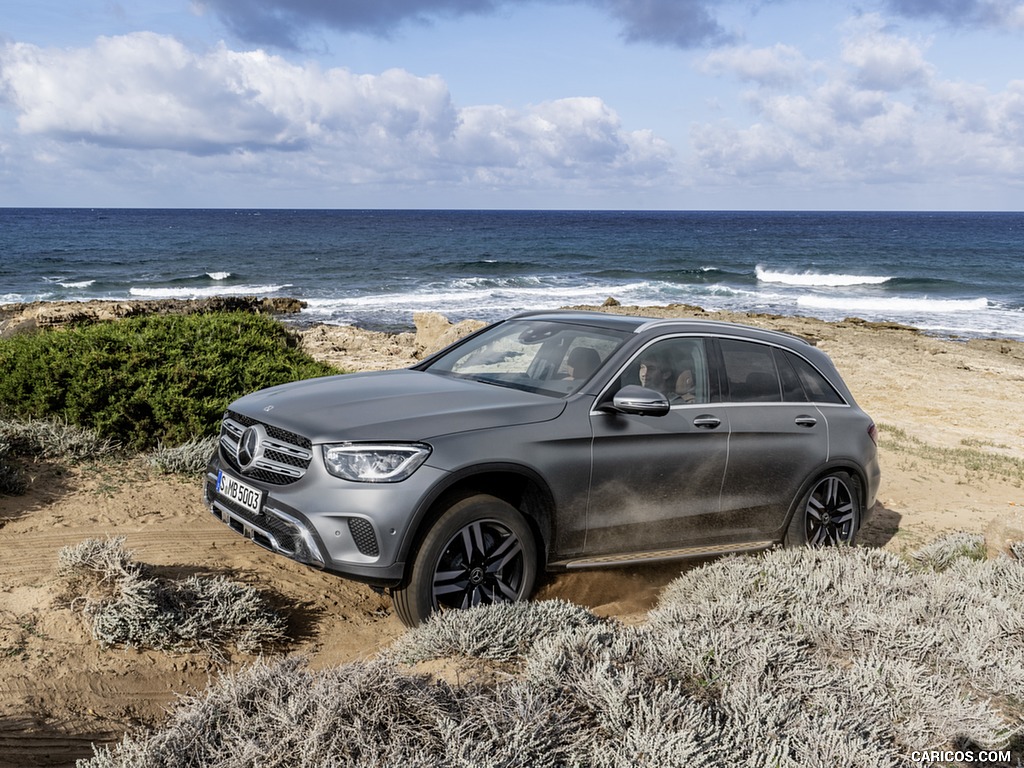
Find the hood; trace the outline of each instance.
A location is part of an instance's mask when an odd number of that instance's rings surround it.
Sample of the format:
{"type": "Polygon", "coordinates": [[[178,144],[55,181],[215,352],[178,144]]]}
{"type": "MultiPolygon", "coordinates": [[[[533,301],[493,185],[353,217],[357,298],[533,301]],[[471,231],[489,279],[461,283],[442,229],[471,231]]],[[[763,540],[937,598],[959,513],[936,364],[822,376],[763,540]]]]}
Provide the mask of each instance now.
{"type": "Polygon", "coordinates": [[[350,440],[385,440],[424,441],[440,435],[508,425],[545,421],[557,417],[565,407],[564,400],[492,385],[413,370],[401,370],[350,374],[299,381],[255,392],[236,401],[230,406],[232,410],[310,438],[314,444],[350,440]]]}

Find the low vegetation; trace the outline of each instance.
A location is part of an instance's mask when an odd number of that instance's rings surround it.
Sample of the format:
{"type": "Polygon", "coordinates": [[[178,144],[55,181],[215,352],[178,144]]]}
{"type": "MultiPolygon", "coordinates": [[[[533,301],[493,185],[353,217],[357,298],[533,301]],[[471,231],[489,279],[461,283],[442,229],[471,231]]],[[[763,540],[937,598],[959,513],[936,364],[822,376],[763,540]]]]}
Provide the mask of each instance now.
{"type": "Polygon", "coordinates": [[[18,495],[24,492],[27,484],[23,475],[19,469],[12,461],[11,444],[5,439],[0,436],[0,495],[18,495]]]}
{"type": "Polygon", "coordinates": [[[109,438],[102,438],[93,430],[72,425],[61,419],[0,419],[0,495],[18,495],[25,491],[28,484],[20,464],[26,459],[37,459],[78,463],[117,452],[117,444],[109,438]]]}
{"type": "Polygon", "coordinates": [[[195,476],[203,472],[218,442],[218,436],[212,436],[203,438],[197,438],[178,446],[167,447],[159,446],[148,455],[150,465],[167,474],[179,474],[195,476]]]}
{"type": "Polygon", "coordinates": [[[1006,478],[1019,486],[1024,485],[1024,460],[999,452],[1000,446],[986,444],[976,440],[964,440],[957,448],[934,445],[909,434],[905,430],[889,425],[879,425],[879,438],[881,446],[889,450],[947,466],[952,470],[959,469],[964,472],[1006,478]]]}
{"type": "Polygon", "coordinates": [[[687,572],[669,586],[645,623],[637,627],[604,620],[568,603],[527,603],[440,614],[372,660],[314,672],[295,659],[260,663],[220,679],[205,692],[182,700],[159,732],[130,735],[112,749],[100,748],[84,768],[264,765],[268,766],[765,766],[909,767],[912,750],[1001,749],[1022,756],[1024,717],[1024,562],[1008,558],[984,561],[965,537],[953,537],[912,558],[870,549],[778,550],[759,556],[726,558],[687,572]],[[486,682],[474,677],[455,683],[411,670],[409,662],[468,659],[495,664],[501,672],[486,682]]]}
{"type": "Polygon", "coordinates": [[[94,459],[117,451],[117,443],[109,437],[102,437],[93,430],[69,423],[59,418],[30,418],[26,419],[0,419],[0,441],[8,445],[12,454],[58,460],[74,463],[94,459]]]}
{"type": "Polygon", "coordinates": [[[301,352],[284,326],[267,316],[238,312],[183,316],[149,316],[19,335],[0,340],[0,412],[9,417],[63,421],[134,450],[150,449],[158,445],[178,445],[215,433],[225,406],[244,393],[289,381],[338,372],[301,352]]]}
{"type": "Polygon", "coordinates": [[[123,646],[182,652],[203,649],[218,657],[231,648],[248,653],[272,647],[284,640],[285,621],[269,607],[257,590],[222,577],[192,575],[184,579],[164,578],[153,575],[152,569],[134,560],[122,537],[105,540],[91,539],[60,550],[58,557],[58,575],[64,580],[66,598],[73,609],[81,610],[90,625],[93,637],[105,646],[123,646]]]}

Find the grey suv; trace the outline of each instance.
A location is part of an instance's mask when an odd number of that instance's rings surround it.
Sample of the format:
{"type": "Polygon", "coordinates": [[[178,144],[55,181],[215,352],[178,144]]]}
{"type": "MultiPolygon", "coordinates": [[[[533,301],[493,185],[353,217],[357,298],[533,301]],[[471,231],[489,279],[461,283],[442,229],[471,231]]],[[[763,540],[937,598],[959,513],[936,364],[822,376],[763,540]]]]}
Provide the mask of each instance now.
{"type": "Polygon", "coordinates": [[[412,627],[436,610],[528,598],[541,570],[599,567],[759,550],[776,545],[852,543],[875,499],[879,482],[874,423],[858,406],[827,355],[807,342],[783,333],[703,320],[666,320],[563,311],[525,314],[494,324],[408,369],[305,380],[256,392],[233,402],[224,416],[218,448],[209,465],[204,497],[215,516],[254,542],[300,562],[391,591],[397,614],[412,627]]]}

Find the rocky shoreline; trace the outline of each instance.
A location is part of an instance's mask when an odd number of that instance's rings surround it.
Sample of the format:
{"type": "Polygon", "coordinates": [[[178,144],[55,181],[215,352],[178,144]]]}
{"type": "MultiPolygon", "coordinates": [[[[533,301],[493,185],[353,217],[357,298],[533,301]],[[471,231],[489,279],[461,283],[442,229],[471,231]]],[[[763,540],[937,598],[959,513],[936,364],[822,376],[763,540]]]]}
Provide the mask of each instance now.
{"type": "Polygon", "coordinates": [[[305,302],[292,298],[262,298],[247,296],[243,297],[215,297],[197,300],[172,299],[111,301],[97,300],[82,302],[37,302],[0,305],[0,337],[44,327],[54,327],[68,324],[107,321],[156,314],[183,315],[230,311],[243,311],[256,313],[282,315],[298,313],[306,306],[305,302]]]}

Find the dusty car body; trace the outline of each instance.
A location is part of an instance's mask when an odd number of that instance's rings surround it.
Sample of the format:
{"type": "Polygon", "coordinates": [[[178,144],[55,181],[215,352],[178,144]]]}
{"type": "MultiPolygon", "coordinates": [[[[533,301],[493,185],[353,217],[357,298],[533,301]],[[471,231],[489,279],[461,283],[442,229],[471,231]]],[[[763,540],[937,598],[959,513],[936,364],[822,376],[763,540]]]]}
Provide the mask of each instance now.
{"type": "Polygon", "coordinates": [[[410,626],[436,610],[529,597],[540,571],[657,561],[763,549],[776,545],[852,543],[875,501],[879,480],[874,423],[858,406],[826,353],[795,336],[745,326],[700,320],[660,320],[604,314],[561,311],[525,314],[494,324],[408,369],[305,380],[253,393],[231,404],[223,419],[219,445],[208,467],[204,498],[215,516],[256,543],[299,562],[391,590],[397,613],[410,626]]]}

